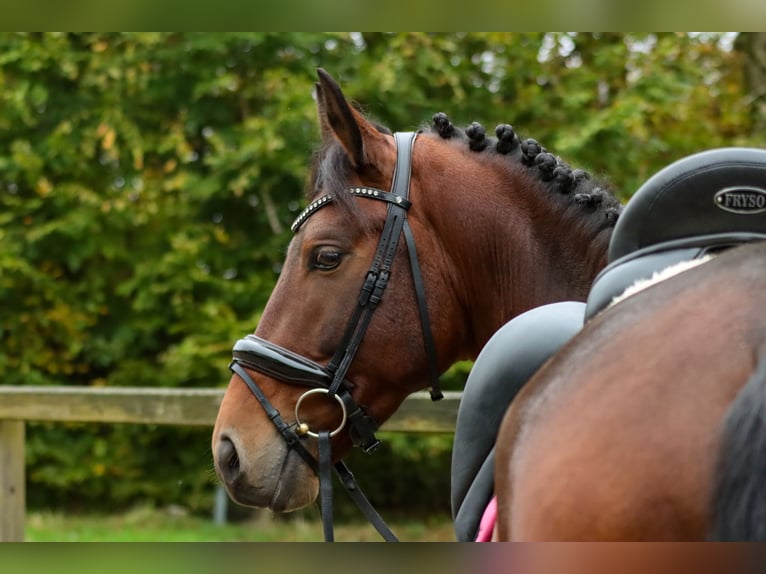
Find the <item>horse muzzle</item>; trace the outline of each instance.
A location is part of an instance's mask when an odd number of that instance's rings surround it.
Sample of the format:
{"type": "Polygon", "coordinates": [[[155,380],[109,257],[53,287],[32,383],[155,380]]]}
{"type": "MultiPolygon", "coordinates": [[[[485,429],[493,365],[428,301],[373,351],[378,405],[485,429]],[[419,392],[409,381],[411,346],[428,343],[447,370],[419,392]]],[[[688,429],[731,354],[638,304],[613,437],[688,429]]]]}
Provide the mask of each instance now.
{"type": "Polygon", "coordinates": [[[302,508],[314,502],[318,492],[318,479],[314,473],[294,450],[287,448],[278,435],[269,447],[255,453],[248,453],[240,443],[235,435],[221,434],[213,448],[215,468],[231,499],[240,505],[261,508],[267,508],[276,512],[288,512],[302,508]]]}

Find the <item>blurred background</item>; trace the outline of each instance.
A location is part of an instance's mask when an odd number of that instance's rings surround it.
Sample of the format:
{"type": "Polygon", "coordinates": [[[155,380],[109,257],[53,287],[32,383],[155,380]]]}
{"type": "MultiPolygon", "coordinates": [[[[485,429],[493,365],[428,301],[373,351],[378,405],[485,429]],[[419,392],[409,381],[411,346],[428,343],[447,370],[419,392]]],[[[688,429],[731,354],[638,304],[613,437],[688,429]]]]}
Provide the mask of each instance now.
{"type": "MultiPolygon", "coordinates": [[[[368,115],[395,130],[416,129],[442,110],[460,127],[477,120],[493,131],[496,124],[506,122],[574,165],[606,178],[623,201],[652,173],[676,159],[707,148],[736,145],[766,146],[766,34],[762,33],[0,33],[0,383],[20,385],[150,386],[196,388],[222,387],[230,378],[226,366],[234,340],[253,330],[280,270],[292,220],[303,205],[304,182],[319,135],[312,94],[317,65],[326,68],[368,115]]],[[[117,514],[147,526],[154,511],[209,520],[215,492],[209,429],[154,426],[32,423],[27,425],[27,502],[30,538],[48,536],[41,524],[70,517],[117,514]]],[[[381,513],[419,521],[427,532],[435,520],[449,529],[449,470],[451,435],[389,434],[382,453],[352,456],[349,463],[381,513]]],[[[256,521],[260,528],[273,528],[279,520],[231,508],[230,519],[256,521]]],[[[445,376],[446,388],[460,389],[470,365],[460,363],[445,376]]],[[[354,513],[340,495],[337,512],[342,520],[354,513]]],[[[315,520],[319,513],[313,508],[298,520],[315,520]]]]}

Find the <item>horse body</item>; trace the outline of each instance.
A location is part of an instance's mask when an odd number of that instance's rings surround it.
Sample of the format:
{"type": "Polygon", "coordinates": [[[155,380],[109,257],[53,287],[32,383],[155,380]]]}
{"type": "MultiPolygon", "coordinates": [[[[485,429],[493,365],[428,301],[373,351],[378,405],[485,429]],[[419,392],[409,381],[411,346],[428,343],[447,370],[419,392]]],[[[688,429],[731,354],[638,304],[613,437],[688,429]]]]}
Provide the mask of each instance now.
{"type": "Polygon", "coordinates": [[[727,251],[710,262],[642,291],[594,317],[578,336],[537,373],[512,404],[499,431],[496,471],[498,503],[497,537],[502,540],[672,540],[705,539],[710,530],[717,462],[722,442],[723,421],[735,397],[751,376],[766,344],[762,312],[766,305],[766,246],[762,243],[727,251]]]}
{"type": "MultiPolygon", "coordinates": [[[[497,143],[474,129],[467,137],[440,115],[435,130],[418,136],[413,151],[409,218],[420,259],[440,371],[459,359],[474,358],[492,333],[512,317],[528,309],[554,301],[584,299],[594,277],[606,262],[606,250],[620,204],[581,173],[574,172],[536,144],[520,142],[510,126],[499,128],[497,143]]],[[[316,211],[291,241],[281,275],[256,330],[256,335],[321,364],[326,364],[340,341],[386,218],[385,205],[349,197],[349,185],[389,189],[397,158],[392,134],[373,125],[349,105],[333,80],[321,71],[317,99],[324,143],[313,168],[310,199],[329,192],[337,198],[333,205],[316,211]]],[[[284,442],[240,378],[234,375],[223,399],[213,434],[214,464],[232,499],[243,504],[287,511],[310,504],[317,495],[317,480],[312,471],[284,442]]],[[[428,363],[417,318],[418,310],[404,246],[399,245],[388,287],[348,372],[352,397],[379,425],[392,415],[407,395],[428,385],[428,363]]],[[[251,373],[276,408],[289,420],[303,389],[258,373],[251,373]]],[[[302,404],[302,417],[312,428],[333,429],[338,423],[337,405],[320,397],[302,404]]],[[[333,438],[333,457],[340,458],[353,444],[348,431],[333,438]]],[[[307,439],[306,448],[316,454],[316,444],[307,439]]]]}

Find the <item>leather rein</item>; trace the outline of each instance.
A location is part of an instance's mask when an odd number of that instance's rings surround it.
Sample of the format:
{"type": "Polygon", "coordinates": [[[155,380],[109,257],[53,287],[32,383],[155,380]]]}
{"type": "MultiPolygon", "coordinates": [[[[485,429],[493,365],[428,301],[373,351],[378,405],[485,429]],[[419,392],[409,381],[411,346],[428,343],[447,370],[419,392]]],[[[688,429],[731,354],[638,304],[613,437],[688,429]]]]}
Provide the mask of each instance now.
{"type": "MultiPolygon", "coordinates": [[[[243,380],[258,401],[289,447],[295,450],[320,479],[320,501],[325,541],[334,541],[332,521],[332,467],[352,499],[386,541],[398,541],[394,535],[361,491],[353,475],[341,460],[332,465],[330,439],[348,426],[353,444],[370,453],[381,444],[375,436],[379,424],[366,414],[350,395],[354,385],[346,379],[347,372],[361,344],[374,312],[377,308],[387,285],[400,238],[403,234],[406,243],[423,336],[423,343],[429,364],[432,400],[442,399],[437,358],[414,237],[407,219],[407,213],[411,205],[409,196],[413,148],[417,132],[398,132],[394,134],[397,151],[397,160],[390,192],[368,187],[352,187],[346,191],[353,196],[387,202],[388,206],[386,218],[374,257],[361,289],[356,306],[333,356],[325,366],[257,336],[249,335],[235,344],[229,368],[243,380]],[[283,382],[311,387],[295,403],[295,423],[286,422],[245,368],[251,369],[283,382]],[[311,430],[300,418],[300,405],[311,394],[323,394],[337,402],[342,414],[341,424],[333,430],[311,430]],[[318,440],[318,458],[314,457],[302,443],[308,436],[318,440]]],[[[291,228],[294,233],[318,210],[333,203],[333,194],[324,194],[313,201],[298,215],[291,228]]]]}

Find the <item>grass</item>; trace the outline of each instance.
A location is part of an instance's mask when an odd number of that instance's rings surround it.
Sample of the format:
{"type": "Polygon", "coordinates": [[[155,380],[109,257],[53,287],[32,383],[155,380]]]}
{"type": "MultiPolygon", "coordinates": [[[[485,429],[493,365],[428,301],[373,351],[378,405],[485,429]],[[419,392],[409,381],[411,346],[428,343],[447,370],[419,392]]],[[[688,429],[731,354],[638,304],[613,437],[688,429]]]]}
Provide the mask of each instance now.
{"type": "MultiPolygon", "coordinates": [[[[68,515],[46,512],[30,512],[27,516],[25,535],[26,541],[49,542],[155,542],[289,541],[306,542],[323,540],[322,527],[320,521],[299,516],[293,517],[276,517],[264,511],[258,512],[245,521],[216,525],[211,519],[189,515],[179,509],[156,509],[148,507],[138,507],[121,514],[109,515],[68,515]]],[[[388,524],[401,541],[454,541],[455,537],[450,516],[441,516],[428,519],[392,520],[388,524]]],[[[371,525],[364,523],[342,523],[335,526],[336,541],[375,541],[382,540],[371,525]]]]}

